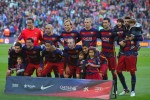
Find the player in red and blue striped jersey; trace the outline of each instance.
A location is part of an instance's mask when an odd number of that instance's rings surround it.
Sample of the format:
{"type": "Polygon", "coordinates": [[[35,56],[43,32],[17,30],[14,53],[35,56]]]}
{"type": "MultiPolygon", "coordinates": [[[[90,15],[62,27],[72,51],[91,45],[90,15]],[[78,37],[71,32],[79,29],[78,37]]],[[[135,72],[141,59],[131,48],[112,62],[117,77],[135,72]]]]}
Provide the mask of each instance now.
{"type": "Polygon", "coordinates": [[[141,27],[137,27],[136,24],[136,23],[135,19],[130,19],[129,22],[130,27],[128,31],[128,33],[124,39],[125,40],[120,41],[119,45],[123,47],[123,52],[120,56],[118,60],[117,73],[122,85],[124,89],[125,90],[118,95],[126,95],[124,94],[129,93],[129,90],[126,84],[124,74],[123,76],[122,71],[129,71],[131,75],[131,92],[130,96],[132,97],[135,96],[135,91],[136,77],[135,73],[136,69],[137,58],[139,47],[138,41],[142,41],[143,40],[142,35],[142,31],[141,27]]]}
{"type": "Polygon", "coordinates": [[[63,30],[60,36],[61,36],[62,39],[63,37],[64,43],[64,47],[67,46],[67,39],[69,38],[73,38],[76,44],[77,43],[81,40],[80,34],[75,30],[73,30],[73,22],[72,24],[71,20],[67,19],[69,20],[65,20],[64,23],[65,28],[64,26],[65,30],[63,30]]]}
{"type": "Polygon", "coordinates": [[[22,47],[21,43],[17,42],[16,42],[13,49],[13,47],[12,47],[9,49],[8,54],[8,69],[6,75],[7,76],[11,76],[11,74],[13,70],[14,69],[16,64],[17,64],[17,57],[19,57],[19,56],[23,58],[23,62],[25,66],[25,53],[22,49],[22,47]]]}
{"type": "Polygon", "coordinates": [[[89,44],[89,46],[97,47],[96,46],[97,44],[98,30],[94,28],[92,28],[92,19],[90,18],[85,18],[84,22],[84,26],[86,26],[80,31],[81,41],[82,39],[82,44],[89,44]]]}
{"type": "Polygon", "coordinates": [[[45,27],[45,34],[43,36],[43,41],[42,41],[44,45],[45,41],[49,41],[53,42],[54,46],[58,48],[59,48],[59,43],[63,43],[60,41],[60,36],[56,34],[53,33],[53,26],[51,24],[47,24],[45,27]]]}
{"type": "MultiPolygon", "coordinates": [[[[53,26],[51,24],[47,24],[45,27],[45,32],[46,32],[43,36],[43,41],[42,42],[44,45],[45,41],[49,41],[53,42],[54,46],[58,48],[59,48],[59,44],[60,42],[63,46],[63,42],[60,40],[60,36],[56,34],[53,33],[53,26]]],[[[53,72],[54,70],[55,77],[59,77],[57,69],[54,67],[53,72]]],[[[51,76],[48,72],[48,76],[51,77],[51,76]]]]}
{"type": "MultiPolygon", "coordinates": [[[[110,19],[108,18],[104,18],[103,21],[103,28],[105,29],[100,30],[99,34],[99,38],[100,38],[102,42],[101,53],[107,58],[108,62],[108,67],[112,74],[114,82],[115,82],[115,87],[117,87],[117,76],[116,71],[115,71],[117,66],[116,59],[115,50],[115,46],[114,41],[115,43],[115,38],[116,34],[112,31],[114,30],[110,28],[110,19]]],[[[114,92],[116,92],[117,88],[114,88],[114,92]]],[[[108,75],[104,76],[107,77],[107,76],[108,75]]]]}
{"type": "Polygon", "coordinates": [[[73,76],[73,78],[76,78],[76,72],[78,57],[80,56],[78,56],[80,51],[82,50],[82,46],[78,45],[76,45],[74,39],[72,38],[68,38],[67,42],[68,44],[69,45],[64,48],[65,63],[65,67],[64,76],[65,78],[69,78],[73,76]]]}
{"type": "Polygon", "coordinates": [[[42,76],[46,76],[49,72],[52,72],[52,70],[55,66],[58,71],[61,78],[63,78],[64,64],[63,59],[62,55],[63,57],[63,52],[55,47],[51,41],[46,41],[45,43],[45,47],[42,51],[42,57],[45,58],[44,64],[44,68],[42,72],[42,76]]]}
{"type": "Polygon", "coordinates": [[[26,45],[22,48],[26,54],[27,58],[27,63],[28,63],[24,73],[25,76],[31,76],[36,68],[36,74],[38,77],[42,75],[41,74],[42,69],[40,65],[42,62],[41,56],[40,53],[42,50],[41,46],[34,46],[34,40],[32,38],[28,38],[26,41],[26,45]]]}

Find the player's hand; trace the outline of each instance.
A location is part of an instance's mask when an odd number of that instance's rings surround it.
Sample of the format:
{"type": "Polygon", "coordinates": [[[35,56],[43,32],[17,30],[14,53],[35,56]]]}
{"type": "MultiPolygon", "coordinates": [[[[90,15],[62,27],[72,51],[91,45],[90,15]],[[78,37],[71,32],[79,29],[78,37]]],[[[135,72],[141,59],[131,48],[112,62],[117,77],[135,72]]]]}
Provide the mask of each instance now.
{"type": "Polygon", "coordinates": [[[70,68],[68,67],[66,67],[65,72],[66,74],[70,74],[70,68]]]}
{"type": "Polygon", "coordinates": [[[123,48],[125,45],[124,41],[120,41],[119,43],[123,48]]]}
{"type": "Polygon", "coordinates": [[[42,68],[40,66],[37,70],[38,73],[41,73],[42,72],[42,68]]]}

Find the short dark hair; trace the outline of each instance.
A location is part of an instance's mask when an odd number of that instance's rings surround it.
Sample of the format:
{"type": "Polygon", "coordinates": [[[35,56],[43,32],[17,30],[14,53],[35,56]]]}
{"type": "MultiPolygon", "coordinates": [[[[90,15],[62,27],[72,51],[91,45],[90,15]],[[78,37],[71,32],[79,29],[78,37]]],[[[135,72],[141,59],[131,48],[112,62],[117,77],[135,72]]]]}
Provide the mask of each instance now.
{"type": "Polygon", "coordinates": [[[125,17],[123,18],[125,19],[131,19],[131,17],[127,16],[125,17]]]}
{"type": "Polygon", "coordinates": [[[107,20],[110,24],[110,19],[109,18],[105,18],[102,20],[107,20]]]}
{"type": "Polygon", "coordinates": [[[124,24],[124,20],[120,18],[120,19],[117,20],[117,22],[122,22],[120,23],[124,24]]]}
{"type": "Polygon", "coordinates": [[[34,43],[34,40],[31,38],[27,38],[27,40],[31,40],[32,43],[34,43]]]}
{"type": "Polygon", "coordinates": [[[20,42],[16,42],[15,45],[16,46],[20,46],[18,47],[22,48],[22,44],[20,42]]]}
{"type": "Polygon", "coordinates": [[[82,47],[89,47],[91,46],[87,43],[84,43],[83,42],[82,47]]]}
{"type": "Polygon", "coordinates": [[[32,18],[27,18],[27,20],[31,20],[32,22],[33,23],[34,23],[34,19],[32,18]]]}
{"type": "Polygon", "coordinates": [[[48,40],[46,41],[44,42],[46,43],[50,43],[48,44],[53,45],[53,42],[48,40]]]}

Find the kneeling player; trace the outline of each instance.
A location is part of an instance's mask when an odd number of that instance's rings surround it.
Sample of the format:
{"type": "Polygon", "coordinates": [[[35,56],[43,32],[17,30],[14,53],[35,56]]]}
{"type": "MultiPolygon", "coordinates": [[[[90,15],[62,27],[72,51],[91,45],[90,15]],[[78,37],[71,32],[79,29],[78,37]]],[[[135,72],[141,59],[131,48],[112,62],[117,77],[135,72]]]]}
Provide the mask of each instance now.
{"type": "Polygon", "coordinates": [[[63,77],[64,64],[63,61],[62,56],[63,52],[60,50],[55,48],[55,47],[51,41],[46,41],[45,43],[45,47],[42,52],[42,57],[45,58],[44,64],[44,68],[42,72],[42,76],[44,77],[50,72],[52,72],[52,69],[57,68],[60,76],[62,79],[63,77]]]}

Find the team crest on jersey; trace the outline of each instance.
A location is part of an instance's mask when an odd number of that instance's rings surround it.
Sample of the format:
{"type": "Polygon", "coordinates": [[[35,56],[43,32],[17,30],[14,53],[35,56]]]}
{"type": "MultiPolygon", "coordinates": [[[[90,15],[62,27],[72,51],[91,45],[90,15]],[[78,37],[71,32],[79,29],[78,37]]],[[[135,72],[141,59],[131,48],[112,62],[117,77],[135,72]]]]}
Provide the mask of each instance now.
{"type": "Polygon", "coordinates": [[[74,36],[76,34],[72,33],[71,32],[71,36],[74,36]]]}
{"type": "Polygon", "coordinates": [[[55,38],[52,38],[52,40],[55,40],[55,38]]]}

